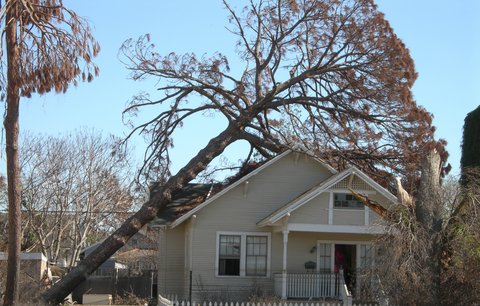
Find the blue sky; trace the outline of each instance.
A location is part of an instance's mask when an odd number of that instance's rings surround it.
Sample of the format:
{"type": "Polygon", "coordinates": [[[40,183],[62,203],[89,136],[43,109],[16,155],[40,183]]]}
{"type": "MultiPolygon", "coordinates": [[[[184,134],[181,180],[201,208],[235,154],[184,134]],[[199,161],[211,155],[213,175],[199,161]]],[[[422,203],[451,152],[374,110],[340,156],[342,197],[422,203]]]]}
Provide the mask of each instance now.
{"type": "MultiPolygon", "coordinates": [[[[160,52],[165,54],[173,51],[177,53],[192,52],[199,54],[210,54],[217,51],[234,56],[234,37],[226,31],[227,15],[220,0],[196,1],[179,0],[171,1],[127,1],[123,0],[79,1],[68,0],[64,3],[89,20],[93,28],[94,35],[101,45],[102,50],[96,62],[100,68],[100,76],[90,83],[82,83],[76,88],[72,86],[66,94],[50,94],[21,101],[20,133],[28,131],[55,135],[86,127],[121,136],[129,130],[123,125],[121,113],[129,99],[138,92],[145,91],[156,95],[154,82],[134,82],[128,79],[128,72],[118,58],[118,50],[125,39],[149,33],[160,52]]],[[[465,115],[480,104],[480,95],[478,90],[480,65],[480,22],[477,14],[480,10],[480,0],[461,0],[453,2],[445,0],[383,0],[377,2],[398,35],[411,51],[419,77],[413,89],[416,101],[434,115],[434,124],[437,128],[437,137],[446,139],[454,172],[458,172],[463,121],[465,115]]],[[[221,128],[222,123],[208,118],[198,118],[198,120],[186,125],[175,141],[173,171],[177,170],[221,128]]],[[[242,145],[236,145],[226,152],[234,161],[242,157],[242,145]]],[[[141,156],[143,147],[138,139],[132,145],[137,155],[141,156]]]]}

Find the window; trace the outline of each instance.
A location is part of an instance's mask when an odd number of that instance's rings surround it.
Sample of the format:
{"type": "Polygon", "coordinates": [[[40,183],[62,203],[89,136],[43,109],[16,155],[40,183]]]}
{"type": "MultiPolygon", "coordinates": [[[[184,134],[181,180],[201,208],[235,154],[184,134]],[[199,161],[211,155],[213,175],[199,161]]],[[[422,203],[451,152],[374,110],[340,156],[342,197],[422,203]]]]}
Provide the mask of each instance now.
{"type": "Polygon", "coordinates": [[[320,242],[318,251],[319,255],[319,272],[330,272],[331,270],[331,244],[321,243],[320,242]]]}
{"type": "Polygon", "coordinates": [[[240,258],[241,240],[241,236],[235,235],[220,235],[219,250],[219,275],[240,275],[240,258]]]}
{"type": "Polygon", "coordinates": [[[267,236],[247,236],[246,239],[247,250],[246,251],[246,276],[266,276],[267,272],[267,236]]]}
{"type": "Polygon", "coordinates": [[[217,234],[217,245],[218,249],[217,258],[217,276],[267,276],[268,272],[270,251],[269,253],[270,233],[233,233],[223,232],[217,234]]]}
{"type": "Polygon", "coordinates": [[[334,196],[334,208],[343,208],[360,209],[364,209],[364,204],[356,199],[352,194],[340,193],[335,193],[334,196]]]}
{"type": "Polygon", "coordinates": [[[360,245],[360,265],[358,265],[362,268],[371,268],[373,264],[373,260],[374,248],[372,245],[360,245]]]}

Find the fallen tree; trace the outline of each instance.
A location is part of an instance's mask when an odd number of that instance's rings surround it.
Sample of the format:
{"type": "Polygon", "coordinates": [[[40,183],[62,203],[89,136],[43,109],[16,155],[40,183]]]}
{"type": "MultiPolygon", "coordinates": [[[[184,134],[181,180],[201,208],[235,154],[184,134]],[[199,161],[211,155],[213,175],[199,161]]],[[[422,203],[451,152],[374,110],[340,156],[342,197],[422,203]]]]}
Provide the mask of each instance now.
{"type": "MultiPolygon", "coordinates": [[[[373,157],[365,166],[386,168],[398,171],[393,165],[408,152],[412,166],[424,150],[438,144],[434,141],[430,114],[415,104],[410,91],[416,76],[412,60],[407,49],[394,33],[373,2],[368,0],[334,1],[251,1],[240,15],[225,2],[225,6],[230,14],[231,32],[238,37],[238,54],[246,69],[236,74],[230,72],[228,59],[221,54],[200,58],[193,54],[178,55],[174,53],[164,56],[156,53],[148,35],[125,42],[122,48],[125,63],[132,72],[132,79],[157,78],[161,98],[154,99],[146,95],[135,96],[125,113],[135,113],[151,106],[161,110],[154,118],[134,128],[131,135],[139,133],[150,138],[143,170],[150,171],[167,168],[170,161],[169,150],[173,144],[175,132],[186,121],[202,113],[215,114],[225,119],[226,128],[208,142],[183,168],[165,181],[162,188],[95,250],[60,281],[43,295],[44,302],[53,304],[59,302],[142,227],[154,218],[171,200],[173,195],[200,173],[231,144],[240,140],[247,141],[253,151],[267,158],[299,142],[305,145],[320,142],[323,149],[330,152],[350,151],[349,159],[373,157]]],[[[249,153],[245,162],[253,155],[249,153]]]]}

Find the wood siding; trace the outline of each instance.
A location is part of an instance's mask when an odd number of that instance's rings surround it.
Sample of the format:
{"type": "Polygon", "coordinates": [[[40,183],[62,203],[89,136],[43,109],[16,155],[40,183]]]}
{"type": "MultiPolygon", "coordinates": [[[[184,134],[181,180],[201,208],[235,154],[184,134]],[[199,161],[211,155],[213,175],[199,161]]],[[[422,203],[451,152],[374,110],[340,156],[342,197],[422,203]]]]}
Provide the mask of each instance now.
{"type": "Polygon", "coordinates": [[[288,222],[294,223],[315,224],[328,224],[329,204],[329,193],[327,192],[316,197],[304,205],[292,212],[288,222]]]}
{"type": "Polygon", "coordinates": [[[172,230],[160,230],[160,242],[158,281],[158,292],[163,295],[168,294],[172,294],[180,296],[184,296],[184,282],[185,274],[184,276],[185,258],[185,240],[184,236],[185,226],[181,225],[172,230]]]}

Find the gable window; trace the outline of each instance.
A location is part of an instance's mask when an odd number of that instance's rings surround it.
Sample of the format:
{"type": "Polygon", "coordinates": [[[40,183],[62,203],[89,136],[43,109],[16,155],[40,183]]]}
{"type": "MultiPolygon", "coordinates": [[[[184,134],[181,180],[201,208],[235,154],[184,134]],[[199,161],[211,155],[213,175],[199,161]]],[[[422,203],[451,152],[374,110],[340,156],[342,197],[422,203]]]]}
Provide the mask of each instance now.
{"type": "Polygon", "coordinates": [[[342,193],[334,193],[334,208],[357,209],[364,209],[364,204],[356,199],[352,194],[342,193]]]}
{"type": "Polygon", "coordinates": [[[235,233],[223,232],[217,234],[217,245],[218,249],[217,256],[217,276],[258,276],[263,277],[268,276],[269,270],[270,250],[269,252],[270,237],[270,233],[235,233]]]}
{"type": "Polygon", "coordinates": [[[241,236],[237,235],[220,235],[219,242],[219,269],[218,271],[219,275],[240,275],[240,258],[241,240],[241,236]]]}

